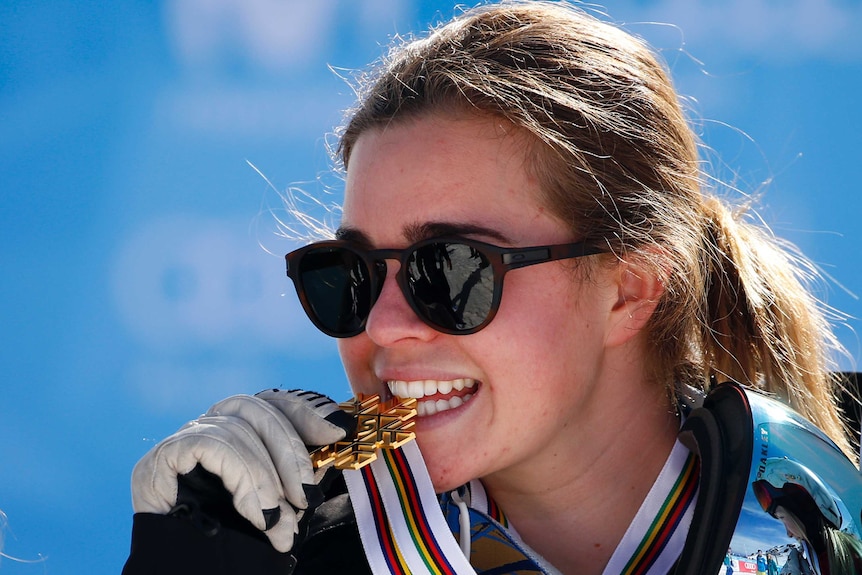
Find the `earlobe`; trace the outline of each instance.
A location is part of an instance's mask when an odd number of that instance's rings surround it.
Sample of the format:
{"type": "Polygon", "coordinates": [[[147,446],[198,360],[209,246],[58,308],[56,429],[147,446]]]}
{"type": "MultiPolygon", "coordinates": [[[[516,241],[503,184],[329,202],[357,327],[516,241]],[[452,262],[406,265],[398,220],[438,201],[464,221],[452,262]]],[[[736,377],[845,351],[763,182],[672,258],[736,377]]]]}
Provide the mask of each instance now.
{"type": "Polygon", "coordinates": [[[640,333],[651,317],[664,291],[664,285],[657,273],[650,267],[640,265],[630,262],[620,262],[616,276],[617,300],[611,310],[610,330],[608,334],[607,343],[611,345],[621,345],[640,333]]]}

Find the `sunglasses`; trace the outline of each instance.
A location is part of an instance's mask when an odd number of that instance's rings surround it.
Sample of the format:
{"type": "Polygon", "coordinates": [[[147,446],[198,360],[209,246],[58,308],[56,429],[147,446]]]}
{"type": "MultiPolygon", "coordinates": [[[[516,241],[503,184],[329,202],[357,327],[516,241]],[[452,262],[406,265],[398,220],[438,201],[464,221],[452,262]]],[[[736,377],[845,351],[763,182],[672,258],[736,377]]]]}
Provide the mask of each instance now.
{"type": "Polygon", "coordinates": [[[294,283],[303,308],[316,327],[329,336],[343,338],[355,336],[364,330],[371,310],[381,292],[387,271],[386,259],[397,260],[401,264],[395,279],[411,309],[428,325],[445,334],[464,335],[475,333],[489,324],[498,310],[502,294],[503,279],[507,271],[546,262],[594,255],[605,251],[582,242],[519,248],[503,248],[475,240],[448,237],[423,240],[407,248],[364,250],[349,242],[337,240],[317,242],[286,254],[287,274],[294,283]]]}

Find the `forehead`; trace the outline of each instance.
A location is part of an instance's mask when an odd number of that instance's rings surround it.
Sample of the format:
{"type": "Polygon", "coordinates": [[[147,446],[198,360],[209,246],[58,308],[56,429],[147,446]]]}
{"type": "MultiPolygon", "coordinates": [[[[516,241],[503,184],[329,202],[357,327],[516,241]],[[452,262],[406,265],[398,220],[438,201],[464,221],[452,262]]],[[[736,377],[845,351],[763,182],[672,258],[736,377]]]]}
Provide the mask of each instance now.
{"type": "Polygon", "coordinates": [[[430,222],[463,224],[504,231],[517,240],[533,226],[548,224],[544,220],[552,217],[542,202],[539,182],[532,174],[527,162],[529,145],[527,137],[509,124],[490,117],[447,118],[436,116],[423,116],[365,132],[358,138],[348,165],[342,226],[360,230],[375,241],[407,240],[407,230],[424,227],[430,222]]]}

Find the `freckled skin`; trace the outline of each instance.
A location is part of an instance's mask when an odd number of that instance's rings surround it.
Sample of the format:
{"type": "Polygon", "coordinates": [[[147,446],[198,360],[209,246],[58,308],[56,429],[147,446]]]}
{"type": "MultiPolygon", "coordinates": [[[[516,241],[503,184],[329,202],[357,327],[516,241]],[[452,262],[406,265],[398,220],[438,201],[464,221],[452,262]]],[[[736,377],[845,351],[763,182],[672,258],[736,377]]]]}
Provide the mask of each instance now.
{"type": "MultiPolygon", "coordinates": [[[[506,276],[501,307],[493,322],[484,330],[469,336],[444,335],[423,324],[408,307],[393,281],[387,281],[363,334],[338,342],[351,383],[356,391],[379,392],[387,370],[408,370],[414,379],[468,377],[481,381],[478,393],[443,425],[418,425],[419,442],[437,489],[448,489],[513,465],[528,466],[539,452],[544,456],[561,450],[567,420],[576,419],[601,351],[601,334],[589,326],[602,324],[599,320],[586,321],[602,307],[592,303],[604,296],[597,290],[580,288],[570,265],[554,262],[511,272],[506,276]]],[[[420,120],[361,135],[349,164],[342,224],[361,230],[379,247],[401,247],[410,244],[404,233],[406,227],[427,222],[468,222],[499,230],[520,247],[572,241],[571,233],[538,203],[538,183],[525,172],[516,139],[498,137],[492,127],[481,123],[420,120]]]]}
{"type": "MultiPolygon", "coordinates": [[[[510,272],[505,278],[502,301],[496,317],[485,329],[468,336],[444,335],[423,323],[409,307],[393,279],[398,263],[390,260],[387,279],[362,334],[338,341],[339,351],[354,392],[385,393],[385,380],[450,380],[467,377],[479,382],[474,397],[462,406],[419,421],[416,435],[436,490],[445,491],[479,477],[525,539],[562,571],[588,573],[608,558],[662,466],[675,438],[677,423],[662,388],[646,381],[640,327],[634,318],[645,316],[632,306],[647,298],[622,296],[619,270],[613,265],[593,265],[588,282],[572,261],[549,262],[510,272]]],[[[453,119],[425,116],[361,134],[348,164],[342,227],[360,231],[375,248],[403,248],[417,240],[410,232],[433,223],[477,226],[494,232],[470,237],[498,245],[529,246],[571,242],[579,239],[542,204],[539,184],[524,167],[524,142],[492,118],[453,119]]]]}

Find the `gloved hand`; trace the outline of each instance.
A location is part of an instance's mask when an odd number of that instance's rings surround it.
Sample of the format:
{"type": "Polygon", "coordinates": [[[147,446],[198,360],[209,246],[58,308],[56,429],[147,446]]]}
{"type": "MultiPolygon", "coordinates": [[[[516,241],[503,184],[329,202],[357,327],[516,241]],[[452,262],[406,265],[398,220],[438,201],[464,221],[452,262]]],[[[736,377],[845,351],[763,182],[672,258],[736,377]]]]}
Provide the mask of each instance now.
{"type": "Polygon", "coordinates": [[[292,548],[302,510],[307,509],[315,491],[313,469],[306,445],[317,446],[341,440],[353,430],[356,421],[328,397],[312,392],[274,389],[261,392],[254,396],[240,395],[230,397],[214,405],[204,414],[158,444],[139,461],[132,474],[132,498],[135,512],[167,514],[188,503],[209,505],[210,510],[219,508],[220,493],[230,500],[239,515],[264,534],[278,551],[287,552],[292,548]]]}

